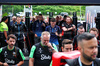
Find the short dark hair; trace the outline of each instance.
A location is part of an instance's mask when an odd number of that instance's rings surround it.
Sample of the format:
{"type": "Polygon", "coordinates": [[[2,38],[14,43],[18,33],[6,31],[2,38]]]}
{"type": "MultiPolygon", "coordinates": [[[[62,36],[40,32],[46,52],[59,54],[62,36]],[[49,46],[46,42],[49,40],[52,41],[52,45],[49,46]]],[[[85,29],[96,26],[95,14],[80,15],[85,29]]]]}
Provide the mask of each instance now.
{"type": "Polygon", "coordinates": [[[1,22],[7,21],[5,20],[8,19],[8,18],[9,17],[5,16],[1,19],[1,22]]]}
{"type": "Polygon", "coordinates": [[[90,33],[86,32],[78,36],[77,40],[78,42],[84,40],[90,40],[96,36],[90,33]]]}
{"type": "Polygon", "coordinates": [[[67,17],[67,15],[63,15],[65,16],[62,18],[66,19],[67,17]]]}
{"type": "Polygon", "coordinates": [[[42,14],[39,14],[39,16],[42,16],[42,14]]]}
{"type": "Polygon", "coordinates": [[[55,18],[51,18],[50,21],[51,22],[56,22],[56,19],[55,18]]]}
{"type": "Polygon", "coordinates": [[[82,25],[78,27],[77,30],[81,29],[85,29],[84,28],[82,25]]]}
{"type": "Polygon", "coordinates": [[[68,39],[64,39],[62,42],[62,47],[64,47],[64,45],[68,44],[72,44],[73,42],[73,41],[68,39]]]}
{"type": "Polygon", "coordinates": [[[97,28],[92,28],[88,31],[90,32],[91,31],[96,31],[98,34],[99,32],[97,28]]]}
{"type": "Polygon", "coordinates": [[[12,38],[16,40],[17,40],[17,37],[15,35],[11,34],[9,35],[8,35],[7,39],[8,41],[11,37],[12,38]]]}

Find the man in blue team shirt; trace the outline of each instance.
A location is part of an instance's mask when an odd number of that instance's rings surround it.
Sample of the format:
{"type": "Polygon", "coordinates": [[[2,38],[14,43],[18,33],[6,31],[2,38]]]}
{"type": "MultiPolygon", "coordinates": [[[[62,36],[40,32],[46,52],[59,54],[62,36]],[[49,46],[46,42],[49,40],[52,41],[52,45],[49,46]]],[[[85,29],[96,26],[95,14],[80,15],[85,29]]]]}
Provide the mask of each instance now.
{"type": "Polygon", "coordinates": [[[47,26],[45,30],[50,32],[51,36],[50,37],[50,42],[53,43],[58,47],[59,47],[58,38],[58,36],[61,37],[61,32],[60,27],[56,25],[56,21],[55,18],[51,18],[50,23],[52,25],[47,26]]]}
{"type": "Polygon", "coordinates": [[[39,42],[40,42],[40,38],[41,34],[45,29],[45,25],[46,27],[44,20],[43,22],[43,18],[42,14],[39,14],[39,19],[34,22],[32,27],[32,31],[33,31],[35,35],[34,40],[35,40],[35,44],[39,42]]]}

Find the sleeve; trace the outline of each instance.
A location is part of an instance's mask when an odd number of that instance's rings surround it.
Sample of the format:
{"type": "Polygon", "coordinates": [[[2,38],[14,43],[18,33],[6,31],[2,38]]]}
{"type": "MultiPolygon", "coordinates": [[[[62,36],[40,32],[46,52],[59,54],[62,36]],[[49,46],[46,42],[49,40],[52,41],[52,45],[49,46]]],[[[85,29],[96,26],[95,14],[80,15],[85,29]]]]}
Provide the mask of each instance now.
{"type": "Polygon", "coordinates": [[[22,49],[19,50],[20,56],[19,57],[20,61],[26,60],[25,59],[25,58],[21,50],[22,49]]]}
{"type": "Polygon", "coordinates": [[[58,50],[55,44],[53,44],[54,49],[58,52],[58,50]]]}
{"type": "Polygon", "coordinates": [[[34,58],[34,54],[35,52],[36,46],[33,45],[31,49],[30,55],[29,56],[30,58],[34,58]]]}
{"type": "Polygon", "coordinates": [[[48,31],[46,26],[45,31],[48,31]]]}
{"type": "Polygon", "coordinates": [[[59,26],[58,27],[58,33],[60,34],[62,32],[59,26]]]}
{"type": "Polygon", "coordinates": [[[73,40],[73,50],[76,50],[77,48],[77,37],[75,36],[73,40]]]}
{"type": "Polygon", "coordinates": [[[8,31],[8,29],[6,28],[8,28],[6,24],[2,23],[3,25],[3,29],[4,31],[8,31]]]}
{"type": "Polygon", "coordinates": [[[62,23],[62,27],[65,27],[65,25],[66,24],[62,23]]]}
{"type": "Polygon", "coordinates": [[[0,61],[4,60],[1,58],[3,58],[2,55],[2,48],[0,48],[0,61]]]}
{"type": "Polygon", "coordinates": [[[25,31],[28,31],[28,29],[26,25],[24,23],[24,27],[25,31]]]}
{"type": "Polygon", "coordinates": [[[32,30],[35,34],[36,22],[34,22],[32,28],[32,30]]]}

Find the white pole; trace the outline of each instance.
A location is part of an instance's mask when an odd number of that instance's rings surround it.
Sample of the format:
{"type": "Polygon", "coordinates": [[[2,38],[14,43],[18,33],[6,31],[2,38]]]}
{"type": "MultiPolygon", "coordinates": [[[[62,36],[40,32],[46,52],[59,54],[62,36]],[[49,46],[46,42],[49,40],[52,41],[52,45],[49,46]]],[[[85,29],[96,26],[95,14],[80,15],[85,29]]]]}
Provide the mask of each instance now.
{"type": "Polygon", "coordinates": [[[81,5],[80,7],[80,23],[81,21],[81,5]]]}
{"type": "Polygon", "coordinates": [[[2,5],[0,5],[0,22],[2,18],[2,5]]]}
{"type": "Polygon", "coordinates": [[[12,8],[12,15],[13,13],[13,6],[12,8]]]}

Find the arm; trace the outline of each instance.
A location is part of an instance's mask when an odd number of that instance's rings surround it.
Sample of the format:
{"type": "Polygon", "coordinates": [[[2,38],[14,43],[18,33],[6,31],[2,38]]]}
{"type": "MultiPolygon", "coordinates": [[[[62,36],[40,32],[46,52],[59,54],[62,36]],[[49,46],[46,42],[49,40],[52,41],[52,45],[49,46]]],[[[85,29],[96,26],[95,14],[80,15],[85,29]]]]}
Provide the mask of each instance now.
{"type": "Polygon", "coordinates": [[[0,66],[10,66],[6,63],[4,63],[0,62],[0,66]]]}
{"type": "Polygon", "coordinates": [[[29,61],[29,66],[35,66],[33,65],[34,63],[34,58],[30,58],[29,61]]]}
{"type": "Polygon", "coordinates": [[[4,31],[5,38],[7,39],[7,31],[4,31]]]}
{"type": "Polygon", "coordinates": [[[34,56],[35,54],[34,53],[36,48],[37,47],[33,45],[31,49],[29,57],[30,57],[29,62],[29,66],[34,66],[34,56]]]}
{"type": "Polygon", "coordinates": [[[63,32],[64,31],[68,31],[69,30],[65,27],[62,27],[63,32]]]}
{"type": "Polygon", "coordinates": [[[17,65],[17,66],[21,66],[24,62],[25,61],[20,61],[17,65]]]}
{"type": "Polygon", "coordinates": [[[51,48],[52,53],[53,53],[57,52],[57,48],[53,45],[52,47],[51,43],[48,43],[47,45],[50,50],[51,48]],[[53,46],[54,46],[54,47],[53,48],[53,46]]]}

